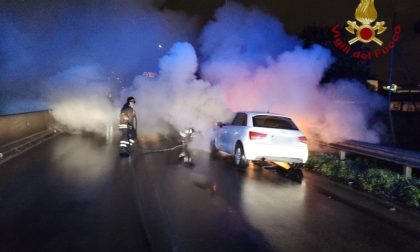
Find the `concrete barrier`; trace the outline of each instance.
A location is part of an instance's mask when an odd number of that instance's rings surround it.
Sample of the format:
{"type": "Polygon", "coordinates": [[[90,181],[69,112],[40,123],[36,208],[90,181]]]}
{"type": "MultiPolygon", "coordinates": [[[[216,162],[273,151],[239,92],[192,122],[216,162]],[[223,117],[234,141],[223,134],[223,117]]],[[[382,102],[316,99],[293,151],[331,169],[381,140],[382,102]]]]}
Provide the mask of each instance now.
{"type": "Polygon", "coordinates": [[[49,110],[43,110],[45,111],[40,111],[0,116],[0,147],[15,141],[46,130],[50,128],[54,121],[52,116],[49,110]]]}

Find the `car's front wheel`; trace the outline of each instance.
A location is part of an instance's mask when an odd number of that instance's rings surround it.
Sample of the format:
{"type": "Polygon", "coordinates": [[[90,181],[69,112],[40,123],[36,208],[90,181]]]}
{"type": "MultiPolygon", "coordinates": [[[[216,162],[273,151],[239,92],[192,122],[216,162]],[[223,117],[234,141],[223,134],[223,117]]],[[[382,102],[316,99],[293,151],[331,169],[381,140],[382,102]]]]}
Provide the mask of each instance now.
{"type": "Polygon", "coordinates": [[[237,144],[235,148],[235,156],[234,154],[235,161],[235,165],[240,168],[246,168],[248,165],[248,161],[245,157],[244,151],[242,146],[241,144],[237,144]]]}

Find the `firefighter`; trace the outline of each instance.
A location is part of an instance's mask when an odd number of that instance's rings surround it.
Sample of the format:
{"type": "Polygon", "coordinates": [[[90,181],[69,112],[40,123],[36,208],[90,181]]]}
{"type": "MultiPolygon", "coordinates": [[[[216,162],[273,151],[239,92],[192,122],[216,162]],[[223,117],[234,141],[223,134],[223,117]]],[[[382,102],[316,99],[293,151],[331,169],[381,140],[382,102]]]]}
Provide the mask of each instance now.
{"type": "Polygon", "coordinates": [[[133,146],[137,139],[137,121],[136,112],[134,108],[136,101],[134,97],[128,97],[126,102],[123,106],[120,113],[120,121],[119,128],[121,132],[120,147],[120,155],[127,155],[127,156],[131,154],[133,150],[133,146]]]}

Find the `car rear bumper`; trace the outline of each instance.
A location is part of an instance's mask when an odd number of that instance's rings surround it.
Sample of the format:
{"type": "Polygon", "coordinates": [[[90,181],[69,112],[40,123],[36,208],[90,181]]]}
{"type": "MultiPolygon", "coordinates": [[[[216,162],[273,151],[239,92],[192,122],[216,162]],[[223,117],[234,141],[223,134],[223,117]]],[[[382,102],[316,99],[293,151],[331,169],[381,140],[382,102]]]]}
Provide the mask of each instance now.
{"type": "Polygon", "coordinates": [[[276,156],[257,156],[254,158],[248,160],[260,160],[269,161],[278,162],[295,163],[304,163],[304,160],[299,158],[280,157],[276,156]]]}
{"type": "Polygon", "coordinates": [[[262,144],[248,144],[244,147],[245,157],[249,160],[261,160],[282,162],[293,163],[305,163],[308,158],[308,149],[306,145],[302,146],[296,146],[292,147],[288,146],[278,146],[262,144]]]}

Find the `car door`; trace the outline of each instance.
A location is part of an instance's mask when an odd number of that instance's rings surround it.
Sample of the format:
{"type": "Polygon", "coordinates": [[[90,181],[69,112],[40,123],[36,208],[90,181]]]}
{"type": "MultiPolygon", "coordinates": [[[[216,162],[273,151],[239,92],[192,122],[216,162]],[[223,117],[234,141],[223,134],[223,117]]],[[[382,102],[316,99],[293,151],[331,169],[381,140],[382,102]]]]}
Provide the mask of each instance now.
{"type": "Polygon", "coordinates": [[[227,133],[226,128],[227,124],[225,124],[220,122],[216,127],[217,127],[215,130],[215,145],[218,150],[225,151],[226,133],[227,133]]]}
{"type": "Polygon", "coordinates": [[[227,135],[226,139],[227,139],[226,147],[226,152],[233,154],[235,150],[235,146],[237,141],[240,139],[243,132],[246,128],[247,120],[247,114],[241,112],[236,115],[232,122],[232,124],[227,131],[227,135]]]}
{"type": "Polygon", "coordinates": [[[229,129],[231,125],[229,124],[224,123],[220,125],[219,125],[217,129],[216,130],[216,148],[224,152],[228,152],[227,150],[229,135],[229,129]]]}

